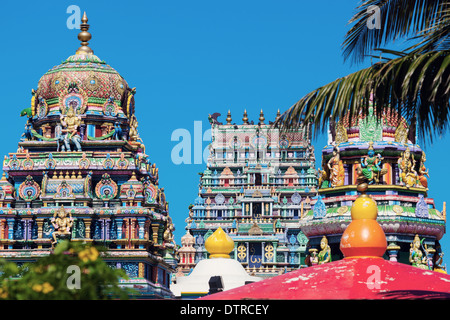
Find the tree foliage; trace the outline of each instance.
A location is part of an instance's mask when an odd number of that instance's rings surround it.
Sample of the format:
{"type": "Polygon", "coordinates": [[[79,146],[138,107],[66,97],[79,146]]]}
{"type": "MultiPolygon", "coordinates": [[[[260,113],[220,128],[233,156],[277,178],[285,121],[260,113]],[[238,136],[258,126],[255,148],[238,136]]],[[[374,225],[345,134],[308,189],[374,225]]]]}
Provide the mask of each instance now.
{"type": "Polygon", "coordinates": [[[417,121],[417,131],[420,138],[432,140],[435,135],[441,135],[448,130],[450,115],[449,110],[450,88],[450,1],[438,0],[366,0],[357,8],[357,12],[349,22],[353,25],[347,33],[342,46],[345,59],[353,58],[354,62],[360,62],[376,52],[380,53],[381,61],[323,86],[307,94],[297,102],[274,123],[283,128],[297,128],[302,121],[310,121],[315,124],[315,131],[325,131],[325,125],[329,119],[337,120],[349,112],[351,116],[366,112],[371,98],[378,109],[377,115],[382,115],[381,109],[388,105],[399,112],[408,122],[417,121]],[[402,51],[377,48],[379,46],[405,36],[415,43],[402,51]],[[377,6],[381,29],[368,28],[367,23],[372,17],[373,12],[368,9],[372,6],[377,6]]]}
{"type": "Polygon", "coordinates": [[[0,299],[17,300],[86,300],[109,299],[126,299],[131,292],[127,289],[120,287],[120,279],[128,279],[123,270],[109,267],[101,258],[102,250],[92,246],[65,240],[59,243],[52,254],[38,259],[36,262],[23,264],[19,267],[16,263],[0,260],[0,299]]]}

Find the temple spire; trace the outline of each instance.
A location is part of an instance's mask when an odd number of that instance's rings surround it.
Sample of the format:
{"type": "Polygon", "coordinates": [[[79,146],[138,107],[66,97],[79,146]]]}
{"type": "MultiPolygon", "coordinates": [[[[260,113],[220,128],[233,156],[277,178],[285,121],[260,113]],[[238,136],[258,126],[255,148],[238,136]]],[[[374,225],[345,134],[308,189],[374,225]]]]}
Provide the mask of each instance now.
{"type": "Polygon", "coordinates": [[[259,120],[260,122],[258,123],[263,124],[264,124],[265,117],[264,116],[263,110],[261,108],[259,120]]]}
{"type": "Polygon", "coordinates": [[[78,34],[78,38],[81,42],[81,47],[79,47],[76,53],[77,54],[93,54],[93,50],[88,46],[88,42],[92,37],[92,35],[88,32],[89,28],[88,19],[85,11],[81,20],[82,22],[80,25],[81,32],[78,34]]]}
{"type": "Polygon", "coordinates": [[[227,119],[226,117],[227,124],[231,124],[232,118],[231,119],[231,114],[230,110],[228,110],[227,119]]]}
{"type": "Polygon", "coordinates": [[[248,117],[247,112],[248,111],[244,110],[244,114],[242,120],[243,120],[243,124],[248,124],[248,117]]]}

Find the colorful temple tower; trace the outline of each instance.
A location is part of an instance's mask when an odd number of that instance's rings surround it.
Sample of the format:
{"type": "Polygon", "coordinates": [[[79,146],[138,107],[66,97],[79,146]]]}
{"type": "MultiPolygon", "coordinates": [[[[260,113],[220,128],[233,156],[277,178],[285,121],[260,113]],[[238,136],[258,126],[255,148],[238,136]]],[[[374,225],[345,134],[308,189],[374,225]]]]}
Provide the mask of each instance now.
{"type": "Polygon", "coordinates": [[[198,196],[191,207],[187,220],[187,233],[183,238],[183,246],[180,250],[179,270],[187,273],[201,260],[207,258],[205,243],[208,237],[220,227],[228,233],[234,241],[235,246],[230,255],[244,266],[249,273],[262,277],[271,277],[287,270],[299,268],[304,262],[307,239],[300,229],[300,217],[311,208],[311,199],[317,195],[317,175],[314,168],[315,164],[314,150],[310,143],[310,125],[302,125],[299,129],[283,132],[267,123],[261,109],[258,123],[250,123],[245,110],[242,124],[233,124],[230,112],[228,112],[225,125],[219,122],[217,113],[209,116],[212,129],[212,141],[209,147],[210,153],[206,169],[201,173],[198,196]]]}
{"type": "Polygon", "coordinates": [[[429,175],[425,165],[426,157],[425,153],[416,142],[415,123],[409,124],[396,111],[386,108],[380,118],[376,114],[376,110],[371,103],[366,116],[360,115],[351,119],[348,115],[337,122],[330,125],[328,144],[322,151],[322,168],[320,168],[318,197],[311,209],[303,217],[300,222],[301,229],[310,241],[308,250],[311,254],[310,264],[322,263],[343,258],[339,245],[343,232],[351,221],[350,209],[357,196],[357,185],[368,184],[367,192],[376,202],[378,209],[378,221],[385,233],[388,243],[385,259],[442,271],[442,256],[439,243],[445,232],[446,215],[445,202],[442,211],[437,210],[433,199],[428,197],[428,181],[429,175]]]}
{"type": "Polygon", "coordinates": [[[62,63],[46,72],[39,81],[37,89],[32,91],[31,107],[23,110],[21,115],[28,118],[17,151],[5,156],[3,167],[4,174],[0,182],[0,257],[20,263],[32,261],[43,255],[50,254],[55,243],[62,238],[101,245],[107,248],[106,262],[112,267],[124,269],[131,279],[123,284],[139,288],[144,296],[157,298],[172,297],[169,287],[171,274],[176,266],[176,247],[173,237],[174,226],[169,215],[168,203],[165,198],[164,189],[158,186],[158,169],[149,160],[145,152],[145,147],[137,131],[138,123],[135,114],[135,88],[131,89],[119,73],[96,56],[88,45],[91,35],[88,31],[87,17],[84,13],[78,38],[82,41],[79,49],[62,63]],[[64,226],[60,225],[63,220],[67,222],[64,226]]]}

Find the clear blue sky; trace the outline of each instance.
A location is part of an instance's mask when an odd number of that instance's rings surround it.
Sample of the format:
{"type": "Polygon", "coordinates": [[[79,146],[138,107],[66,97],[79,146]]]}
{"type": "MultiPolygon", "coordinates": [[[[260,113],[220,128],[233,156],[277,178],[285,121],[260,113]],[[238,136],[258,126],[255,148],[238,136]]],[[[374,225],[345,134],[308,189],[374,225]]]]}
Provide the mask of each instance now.
{"type": "MultiPolygon", "coordinates": [[[[80,45],[77,36],[79,30],[67,28],[66,22],[70,15],[66,11],[70,5],[76,5],[87,12],[92,35],[90,45],[95,54],[112,66],[125,78],[130,86],[137,88],[136,107],[140,134],[144,141],[150,158],[159,168],[161,185],[165,188],[176,230],[175,238],[178,245],[183,234],[189,205],[197,197],[198,172],[203,171],[206,164],[175,165],[171,159],[171,150],[178,143],[171,141],[172,132],[180,128],[188,130],[194,137],[194,121],[203,121],[203,132],[209,128],[207,117],[209,113],[219,112],[223,121],[229,108],[234,122],[241,123],[243,110],[247,109],[250,119],[256,121],[262,107],[267,120],[274,118],[278,108],[283,112],[305,94],[324,84],[370,64],[352,65],[343,62],[341,44],[358,1],[300,1],[296,0],[274,1],[233,0],[223,1],[106,1],[3,1],[0,25],[4,35],[0,56],[2,64],[2,103],[0,156],[15,151],[26,120],[19,117],[19,112],[30,105],[31,90],[46,71],[72,55],[80,45]]],[[[449,200],[449,179],[444,173],[450,165],[449,134],[441,139],[425,146],[429,171],[429,196],[435,199],[437,209],[442,210],[443,201],[449,200]]],[[[321,158],[320,151],[327,141],[321,136],[314,140],[317,160],[321,158]]],[[[447,234],[441,242],[447,255],[450,247],[447,234]]],[[[196,141],[205,148],[209,142],[196,141]]]]}

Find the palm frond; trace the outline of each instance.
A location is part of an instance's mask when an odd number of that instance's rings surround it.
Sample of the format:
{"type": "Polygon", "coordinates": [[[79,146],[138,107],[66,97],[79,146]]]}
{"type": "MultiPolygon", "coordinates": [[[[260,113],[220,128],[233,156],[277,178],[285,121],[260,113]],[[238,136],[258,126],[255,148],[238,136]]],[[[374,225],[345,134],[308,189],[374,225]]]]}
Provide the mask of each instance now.
{"type": "Polygon", "coordinates": [[[431,142],[435,134],[441,135],[449,127],[450,69],[450,51],[434,51],[421,54],[412,53],[382,62],[340,78],[309,93],[297,102],[276,121],[275,125],[285,129],[298,127],[302,121],[311,121],[314,125],[314,133],[325,132],[328,119],[336,121],[348,113],[351,118],[361,112],[366,112],[371,94],[376,107],[378,116],[382,114],[382,108],[389,105],[393,109],[397,110],[408,121],[417,119],[417,129],[421,139],[429,138],[431,142]]]}
{"type": "Polygon", "coordinates": [[[417,36],[412,39],[421,39],[421,41],[414,45],[409,48],[405,49],[406,50],[413,53],[422,53],[435,50],[450,50],[450,7],[442,5],[443,9],[440,10],[441,16],[437,18],[434,24],[428,28],[424,30],[417,36]]]}
{"type": "Polygon", "coordinates": [[[367,0],[355,9],[358,10],[348,24],[354,24],[347,33],[342,45],[343,51],[343,55],[346,60],[352,57],[354,62],[361,62],[376,48],[380,47],[389,42],[396,39],[408,36],[415,36],[436,24],[441,18],[443,14],[442,10],[448,7],[450,1],[446,0],[367,0]],[[374,17],[373,14],[379,14],[380,28],[369,28],[368,26],[374,17]],[[376,12],[370,8],[378,8],[376,12]]]}

